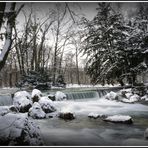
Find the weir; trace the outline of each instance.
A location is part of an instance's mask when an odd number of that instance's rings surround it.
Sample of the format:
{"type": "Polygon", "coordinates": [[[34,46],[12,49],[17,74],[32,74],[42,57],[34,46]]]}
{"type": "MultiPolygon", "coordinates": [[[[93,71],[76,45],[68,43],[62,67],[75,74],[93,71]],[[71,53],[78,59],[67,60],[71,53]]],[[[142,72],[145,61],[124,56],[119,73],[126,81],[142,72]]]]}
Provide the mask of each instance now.
{"type": "MultiPolygon", "coordinates": [[[[124,88],[120,87],[100,87],[98,88],[84,88],[70,89],[60,90],[58,91],[61,91],[65,93],[67,97],[68,100],[72,100],[85,99],[98,99],[104,96],[111,91],[117,92],[118,91],[124,88]]],[[[7,90],[7,94],[5,89],[0,91],[1,92],[0,99],[0,106],[3,106],[12,105],[13,101],[12,100],[11,94],[17,91],[15,90],[7,90]]],[[[57,91],[59,90],[57,90],[52,91],[55,93],[57,91]]],[[[46,92],[48,91],[47,89],[46,92]]]]}

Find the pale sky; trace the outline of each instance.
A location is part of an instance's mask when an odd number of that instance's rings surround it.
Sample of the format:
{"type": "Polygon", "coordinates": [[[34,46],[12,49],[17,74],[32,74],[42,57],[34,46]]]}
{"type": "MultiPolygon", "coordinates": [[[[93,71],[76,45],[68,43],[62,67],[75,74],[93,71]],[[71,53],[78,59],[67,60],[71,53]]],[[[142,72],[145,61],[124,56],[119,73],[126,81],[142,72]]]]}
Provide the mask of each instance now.
{"type": "MultiPolygon", "coordinates": [[[[97,11],[96,9],[98,6],[96,2],[68,2],[70,9],[74,11],[77,14],[85,15],[86,18],[90,20],[92,20],[97,13],[97,11]]],[[[35,9],[38,18],[41,20],[45,18],[47,13],[48,13],[49,9],[54,9],[55,3],[56,2],[24,2],[25,3],[25,7],[23,9],[25,12],[29,14],[30,10],[30,9],[31,4],[34,11],[35,9]]],[[[124,2],[123,1],[122,6],[120,11],[127,17],[131,17],[130,18],[135,14],[137,5],[141,4],[140,3],[134,2],[124,2]]],[[[22,12],[18,15],[17,19],[19,23],[18,27],[22,27],[22,26],[24,22],[24,16],[22,12]]],[[[23,2],[16,2],[17,4],[17,9],[23,2]]],[[[64,6],[65,5],[64,3],[66,2],[57,2],[64,6]]],[[[114,2],[113,5],[116,9],[116,6],[117,2],[114,2]]],[[[148,3],[145,3],[146,6],[148,3]]]]}

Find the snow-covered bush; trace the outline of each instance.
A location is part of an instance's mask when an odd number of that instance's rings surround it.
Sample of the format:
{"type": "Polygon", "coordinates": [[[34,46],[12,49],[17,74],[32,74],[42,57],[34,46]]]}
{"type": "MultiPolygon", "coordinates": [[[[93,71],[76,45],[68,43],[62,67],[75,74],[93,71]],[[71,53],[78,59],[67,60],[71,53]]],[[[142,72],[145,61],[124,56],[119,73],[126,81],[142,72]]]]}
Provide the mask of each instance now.
{"type": "Polygon", "coordinates": [[[43,145],[43,142],[40,135],[39,131],[39,127],[38,127],[31,121],[29,119],[27,115],[28,114],[23,114],[21,113],[17,114],[11,113],[9,113],[3,116],[0,116],[0,145],[14,146],[14,145],[16,146],[21,145],[19,146],[26,145],[30,145],[32,146],[43,145]]]}
{"type": "Polygon", "coordinates": [[[34,104],[34,102],[38,102],[39,100],[42,96],[42,92],[41,91],[37,89],[33,89],[31,97],[33,102],[34,104]]]}
{"type": "Polygon", "coordinates": [[[55,100],[58,101],[66,100],[67,98],[67,97],[63,92],[59,91],[57,91],[55,95],[55,100]]]}
{"type": "Polygon", "coordinates": [[[37,102],[35,102],[29,110],[28,115],[32,117],[32,118],[39,119],[45,118],[46,114],[45,113],[42,109],[39,103],[37,102]]]}
{"type": "Polygon", "coordinates": [[[56,111],[56,110],[54,106],[53,101],[51,100],[47,97],[41,97],[39,101],[39,103],[41,106],[41,107],[45,113],[48,113],[56,111]]]}

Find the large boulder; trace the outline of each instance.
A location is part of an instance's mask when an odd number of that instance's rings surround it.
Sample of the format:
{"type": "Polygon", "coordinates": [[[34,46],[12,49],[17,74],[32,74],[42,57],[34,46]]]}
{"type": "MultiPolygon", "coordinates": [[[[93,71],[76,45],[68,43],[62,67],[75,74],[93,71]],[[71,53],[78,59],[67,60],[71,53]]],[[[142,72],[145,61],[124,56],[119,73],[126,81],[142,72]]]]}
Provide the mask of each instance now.
{"type": "Polygon", "coordinates": [[[109,116],[103,119],[103,120],[107,122],[118,123],[131,124],[133,123],[133,121],[131,117],[130,116],[120,115],[116,115],[112,116],[109,116]]]}
{"type": "Polygon", "coordinates": [[[67,99],[66,93],[65,95],[63,92],[59,91],[57,91],[55,95],[55,100],[58,101],[62,101],[67,99]]]}
{"type": "Polygon", "coordinates": [[[52,100],[51,100],[47,97],[41,97],[39,101],[39,103],[41,106],[41,107],[45,113],[50,113],[56,111],[56,109],[54,105],[52,100]]]}
{"type": "Polygon", "coordinates": [[[25,91],[19,91],[21,92],[16,92],[14,95],[13,100],[13,104],[14,106],[18,111],[23,113],[28,112],[28,111],[32,105],[32,103],[31,98],[29,93],[25,91]]]}
{"type": "Polygon", "coordinates": [[[0,116],[0,131],[1,129],[0,136],[0,145],[13,146],[34,146],[43,145],[43,142],[40,135],[39,127],[38,127],[31,121],[29,119],[27,115],[28,114],[21,113],[17,114],[11,113],[9,113],[3,116],[0,116]]]}
{"type": "Polygon", "coordinates": [[[33,89],[31,97],[33,102],[34,104],[34,102],[38,102],[39,100],[42,96],[42,92],[41,91],[37,89],[33,89]]]}
{"type": "Polygon", "coordinates": [[[42,119],[46,117],[46,114],[45,113],[42,109],[39,103],[37,102],[35,102],[29,110],[28,115],[35,119],[42,119]]]}

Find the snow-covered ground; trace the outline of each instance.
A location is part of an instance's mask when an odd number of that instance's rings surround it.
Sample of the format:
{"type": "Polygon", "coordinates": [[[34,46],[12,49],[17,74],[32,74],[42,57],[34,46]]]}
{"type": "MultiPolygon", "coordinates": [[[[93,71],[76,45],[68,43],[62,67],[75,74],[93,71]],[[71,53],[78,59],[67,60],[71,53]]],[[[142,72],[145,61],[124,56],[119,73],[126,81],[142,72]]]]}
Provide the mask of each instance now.
{"type": "Polygon", "coordinates": [[[118,84],[114,85],[114,86],[110,84],[111,85],[105,84],[104,86],[99,84],[100,85],[89,85],[79,84],[81,85],[75,84],[68,84],[67,83],[66,88],[89,88],[93,87],[91,88],[102,87],[117,87],[121,85],[118,84]]]}

